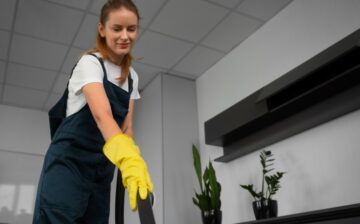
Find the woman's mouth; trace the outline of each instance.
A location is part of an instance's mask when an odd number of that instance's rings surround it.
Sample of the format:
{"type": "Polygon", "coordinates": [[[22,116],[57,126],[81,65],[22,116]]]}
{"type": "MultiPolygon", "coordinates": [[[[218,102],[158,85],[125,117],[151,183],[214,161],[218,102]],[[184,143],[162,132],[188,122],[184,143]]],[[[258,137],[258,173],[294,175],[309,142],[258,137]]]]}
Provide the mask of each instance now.
{"type": "Polygon", "coordinates": [[[127,43],[125,44],[117,44],[115,45],[121,48],[121,49],[125,49],[129,47],[129,44],[127,43]]]}

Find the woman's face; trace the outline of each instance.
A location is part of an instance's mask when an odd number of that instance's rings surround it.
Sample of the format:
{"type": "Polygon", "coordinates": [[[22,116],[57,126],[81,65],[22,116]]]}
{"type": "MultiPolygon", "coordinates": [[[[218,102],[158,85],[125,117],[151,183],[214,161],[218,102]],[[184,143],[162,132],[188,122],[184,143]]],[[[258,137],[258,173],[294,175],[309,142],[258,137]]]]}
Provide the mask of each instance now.
{"type": "Polygon", "coordinates": [[[132,48],[137,36],[138,28],[138,19],[135,13],[123,7],[122,8],[114,10],[109,13],[108,19],[103,26],[100,22],[98,27],[101,37],[105,38],[108,47],[112,53],[112,57],[115,57],[117,59],[121,59],[125,55],[130,52],[131,48],[132,48]]]}

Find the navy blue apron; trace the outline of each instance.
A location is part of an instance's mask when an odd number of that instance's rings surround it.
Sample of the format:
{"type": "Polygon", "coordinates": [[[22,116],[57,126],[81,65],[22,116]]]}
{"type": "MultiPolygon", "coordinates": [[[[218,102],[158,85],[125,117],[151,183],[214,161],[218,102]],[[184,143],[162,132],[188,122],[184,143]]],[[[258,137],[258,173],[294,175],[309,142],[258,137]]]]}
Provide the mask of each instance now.
{"type": "MultiPolygon", "coordinates": [[[[45,157],[42,173],[40,178],[35,206],[33,224],[65,224],[69,223],[104,224],[108,224],[110,205],[110,186],[113,178],[115,167],[105,156],[101,150],[105,142],[87,104],[79,111],[65,118],[68,90],[66,89],[63,96],[58,102],[49,112],[51,135],[52,140],[45,157]]],[[[130,75],[128,79],[129,85],[129,93],[107,80],[107,74],[102,59],[92,54],[99,59],[104,73],[103,85],[110,103],[114,118],[120,127],[127,114],[130,96],[132,89],[132,80],[130,75]]],[[[118,176],[116,202],[116,224],[123,224],[124,189],[121,183],[121,175],[118,171],[118,176]]]]}

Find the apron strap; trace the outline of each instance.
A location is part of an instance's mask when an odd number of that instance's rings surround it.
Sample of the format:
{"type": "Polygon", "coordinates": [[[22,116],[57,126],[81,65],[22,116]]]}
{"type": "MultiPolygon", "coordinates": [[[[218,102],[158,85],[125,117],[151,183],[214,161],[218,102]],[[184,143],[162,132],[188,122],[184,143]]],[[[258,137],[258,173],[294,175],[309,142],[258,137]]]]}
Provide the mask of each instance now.
{"type": "MultiPolygon", "coordinates": [[[[68,88],[69,82],[68,80],[66,87],[62,96],[61,97],[54,106],[50,109],[48,113],[50,126],[50,132],[51,140],[54,136],[56,131],[65,117],[66,117],[67,104],[68,94],[68,88]]],[[[104,79],[107,79],[107,75],[105,67],[102,59],[98,57],[94,54],[90,53],[90,54],[98,59],[102,67],[104,74],[104,79]]],[[[71,71],[71,74],[69,78],[70,81],[70,79],[77,64],[77,62],[73,67],[71,71]]]]}
{"type": "Polygon", "coordinates": [[[102,58],[97,56],[97,55],[93,53],[89,53],[89,55],[91,55],[97,58],[99,61],[102,67],[104,75],[103,80],[107,80],[107,73],[105,67],[104,62],[102,58]]]}
{"type": "MultiPolygon", "coordinates": [[[[97,58],[99,61],[103,69],[104,73],[104,79],[106,78],[107,80],[107,75],[106,70],[104,64],[104,62],[102,58],[97,56],[97,55],[93,53],[89,53],[89,55],[91,55],[97,58]]],[[[128,78],[128,92],[131,93],[133,89],[133,80],[131,76],[131,73],[129,73],[128,78]]]]}

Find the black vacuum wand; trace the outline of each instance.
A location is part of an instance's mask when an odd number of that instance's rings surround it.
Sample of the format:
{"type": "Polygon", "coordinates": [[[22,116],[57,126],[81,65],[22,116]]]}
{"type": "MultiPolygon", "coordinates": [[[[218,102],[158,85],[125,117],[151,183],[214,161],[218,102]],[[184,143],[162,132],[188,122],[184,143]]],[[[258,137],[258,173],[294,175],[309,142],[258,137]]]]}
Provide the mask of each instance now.
{"type": "MultiPolygon", "coordinates": [[[[152,208],[153,203],[154,199],[153,195],[150,192],[145,200],[142,200],[138,193],[137,200],[137,204],[140,221],[141,224],[156,224],[152,208]]],[[[115,223],[118,224],[124,224],[124,188],[122,182],[121,173],[118,171],[116,187],[116,191],[115,212],[115,223]]]]}

